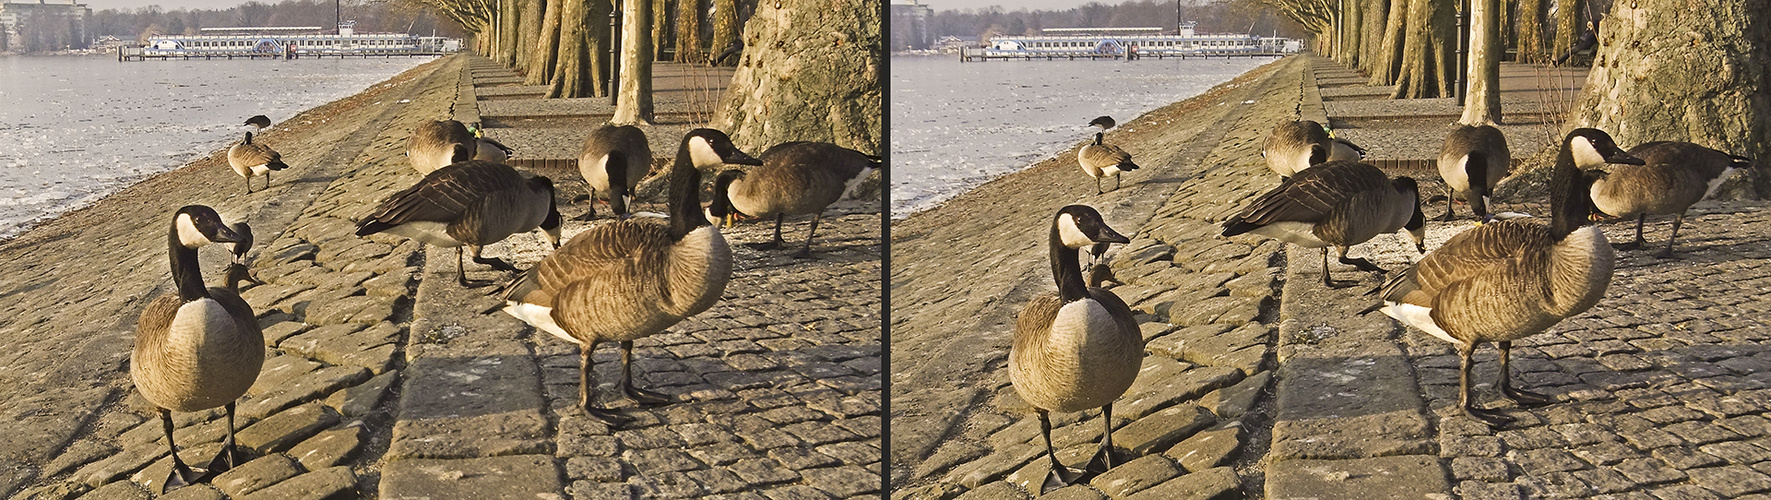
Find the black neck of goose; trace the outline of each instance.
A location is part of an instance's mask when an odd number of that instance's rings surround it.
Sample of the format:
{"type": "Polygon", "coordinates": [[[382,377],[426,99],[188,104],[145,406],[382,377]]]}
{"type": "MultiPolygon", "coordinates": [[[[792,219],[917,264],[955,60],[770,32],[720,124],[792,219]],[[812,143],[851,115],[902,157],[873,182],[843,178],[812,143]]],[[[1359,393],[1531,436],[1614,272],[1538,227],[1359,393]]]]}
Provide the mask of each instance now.
{"type": "Polygon", "coordinates": [[[624,197],[628,195],[627,182],[627,158],[624,152],[617,150],[613,150],[608,153],[604,167],[609,187],[609,202],[614,212],[621,214],[629,213],[632,207],[627,207],[624,197]]]}
{"type": "Polygon", "coordinates": [[[169,248],[171,272],[181,299],[188,302],[210,297],[202,280],[198,263],[198,255],[197,251],[182,244],[179,235],[178,227],[175,223],[169,233],[169,248]]]}
{"type": "Polygon", "coordinates": [[[699,201],[700,173],[687,159],[685,154],[680,154],[673,168],[670,187],[670,226],[673,240],[679,240],[695,229],[710,225],[701,209],[699,201]]]}
{"type": "Polygon", "coordinates": [[[1087,287],[1080,268],[1079,259],[1079,250],[1068,246],[1063,243],[1058,226],[1054,221],[1050,234],[1050,248],[1052,272],[1059,288],[1059,296],[1065,304],[1087,297],[1087,287]]]}
{"type": "Polygon", "coordinates": [[[1103,143],[1104,132],[1097,132],[1095,136],[1095,140],[1093,144],[1096,145],[1102,145],[1103,143]]]}
{"type": "Polygon", "coordinates": [[[1571,150],[1565,143],[1559,154],[1552,177],[1550,189],[1550,200],[1552,215],[1550,227],[1552,237],[1558,242],[1588,222],[1588,217],[1593,210],[1587,183],[1583,181],[1582,171],[1575,164],[1571,150]]]}

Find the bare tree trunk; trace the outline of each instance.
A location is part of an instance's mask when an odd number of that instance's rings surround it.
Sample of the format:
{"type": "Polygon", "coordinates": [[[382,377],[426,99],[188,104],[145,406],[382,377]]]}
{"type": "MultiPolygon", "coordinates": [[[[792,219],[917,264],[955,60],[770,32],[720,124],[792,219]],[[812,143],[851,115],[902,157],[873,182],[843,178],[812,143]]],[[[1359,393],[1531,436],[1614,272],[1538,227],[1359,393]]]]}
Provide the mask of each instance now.
{"type": "Polygon", "coordinates": [[[1344,64],[1357,65],[1360,52],[1361,37],[1360,22],[1362,13],[1360,4],[1358,0],[1336,0],[1340,8],[1338,21],[1336,25],[1337,36],[1340,40],[1340,46],[1335,57],[1337,61],[1344,64]]]}
{"type": "MultiPolygon", "coordinates": [[[[738,17],[736,0],[714,0],[712,13],[713,37],[711,48],[712,53],[717,55],[738,42],[738,17]]],[[[725,61],[721,61],[720,65],[730,66],[736,64],[736,58],[729,58],[725,61]]]]}
{"type": "Polygon", "coordinates": [[[652,46],[647,36],[651,23],[650,0],[623,0],[623,10],[620,67],[618,74],[620,81],[619,93],[612,123],[630,125],[650,125],[653,115],[652,76],[653,55],[651,51],[652,46]]]}
{"type": "Polygon", "coordinates": [[[497,54],[497,62],[509,68],[515,68],[520,45],[520,36],[521,4],[520,0],[499,0],[498,4],[500,19],[496,43],[498,47],[497,54]]]}
{"type": "Polygon", "coordinates": [[[1542,64],[1550,59],[1546,56],[1545,35],[1544,27],[1547,15],[1547,0],[1520,0],[1520,6],[1518,15],[1517,32],[1518,62],[1530,64],[1542,64]]]}
{"type": "MultiPolygon", "coordinates": [[[[1620,145],[1628,146],[1656,140],[1688,141],[1733,154],[1765,160],[1771,158],[1771,100],[1766,97],[1771,86],[1771,22],[1761,14],[1771,11],[1771,0],[1717,0],[1698,10],[1676,0],[1640,0],[1614,3],[1601,31],[1595,59],[1575,115],[1568,127],[1593,127],[1610,132],[1620,145]]],[[[1755,175],[1738,175],[1739,182],[1722,186],[1719,198],[1764,197],[1767,177],[1761,165],[1755,175]],[[1756,188],[1743,185],[1758,182],[1756,188]]]]}
{"type": "Polygon", "coordinates": [[[693,63],[705,61],[706,57],[702,49],[701,37],[702,15],[701,2],[697,0],[677,0],[678,5],[677,14],[676,32],[677,36],[675,62],[693,63]]]}
{"type": "Polygon", "coordinates": [[[1553,58],[1568,53],[1585,29],[1584,16],[1585,0],[1558,0],[1557,5],[1555,38],[1549,57],[1553,58]]]}
{"type": "Polygon", "coordinates": [[[665,54],[673,52],[672,45],[672,12],[670,0],[654,0],[653,7],[654,13],[651,32],[651,38],[653,45],[654,61],[667,61],[672,60],[665,54]]]}
{"type": "Polygon", "coordinates": [[[1423,98],[1446,97],[1452,95],[1452,87],[1455,83],[1455,62],[1454,15],[1451,2],[1442,0],[1409,0],[1407,24],[1408,33],[1404,48],[1401,69],[1392,98],[1423,98]]]}
{"type": "Polygon", "coordinates": [[[744,27],[744,50],[729,88],[710,126],[728,132],[741,148],[760,150],[776,143],[799,140],[826,141],[867,153],[881,152],[882,90],[881,76],[884,57],[880,0],[779,0],[760,3],[744,27]],[[844,43],[829,43],[833,38],[844,43]],[[821,27],[810,31],[807,26],[821,27]]]}
{"type": "Polygon", "coordinates": [[[1507,50],[1513,48],[1515,37],[1514,30],[1514,15],[1517,0],[1501,0],[1498,12],[1498,19],[1499,32],[1497,40],[1497,46],[1500,53],[1500,60],[1505,61],[1509,60],[1507,50]]]}
{"type": "Polygon", "coordinates": [[[1408,41],[1407,16],[1409,0],[1388,0],[1389,4],[1387,20],[1385,24],[1385,31],[1379,49],[1378,59],[1372,70],[1371,85],[1395,85],[1401,76],[1405,45],[1408,41]]]}
{"type": "Polygon", "coordinates": [[[552,0],[546,2],[542,25],[534,47],[535,59],[531,65],[534,69],[526,75],[524,85],[546,85],[551,81],[556,68],[561,42],[561,17],[564,3],[578,0],[552,0]]]}
{"type": "Polygon", "coordinates": [[[1467,77],[1469,85],[1465,100],[1464,112],[1459,123],[1475,126],[1501,123],[1501,107],[1499,91],[1499,72],[1500,54],[1504,49],[1499,40],[1501,0],[1470,0],[1470,34],[1467,77]]]}
{"type": "Polygon", "coordinates": [[[520,0],[522,13],[519,25],[518,45],[515,51],[518,69],[524,74],[526,79],[528,74],[537,72],[537,40],[539,39],[543,20],[544,6],[545,0],[520,0]]]}
{"type": "Polygon", "coordinates": [[[1380,62],[1385,31],[1385,23],[1389,14],[1389,0],[1362,0],[1365,10],[1362,14],[1362,50],[1359,67],[1367,75],[1371,75],[1377,72],[1375,68],[1380,62]]]}
{"type": "Polygon", "coordinates": [[[556,66],[549,84],[548,98],[589,97],[607,95],[604,82],[606,75],[606,49],[609,38],[608,23],[610,4],[605,0],[562,0],[559,46],[556,66]]]}

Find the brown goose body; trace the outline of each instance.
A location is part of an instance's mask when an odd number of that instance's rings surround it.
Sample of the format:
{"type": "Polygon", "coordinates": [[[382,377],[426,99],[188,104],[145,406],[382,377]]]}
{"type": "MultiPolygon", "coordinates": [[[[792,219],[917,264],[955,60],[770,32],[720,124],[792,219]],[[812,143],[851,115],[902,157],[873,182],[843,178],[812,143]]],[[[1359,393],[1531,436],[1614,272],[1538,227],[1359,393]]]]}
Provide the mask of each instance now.
{"type": "Polygon", "coordinates": [[[1510,173],[1510,150],[1503,133],[1497,128],[1491,125],[1476,126],[1460,125],[1447,136],[1437,161],[1438,170],[1447,186],[1452,192],[1447,202],[1447,212],[1443,220],[1451,220],[1451,199],[1463,199],[1470,203],[1471,210],[1486,220],[1493,219],[1486,203],[1496,185],[1510,173]]]}
{"type": "Polygon", "coordinates": [[[253,142],[253,136],[251,132],[246,132],[243,141],[230,147],[228,153],[228,159],[230,166],[235,172],[246,180],[247,193],[251,193],[251,178],[261,176],[266,177],[266,188],[268,189],[271,171],[283,170],[289,167],[281,159],[280,154],[267,146],[253,142]]]}
{"type": "Polygon", "coordinates": [[[1117,125],[1110,116],[1101,116],[1091,121],[1089,125],[1102,128],[1095,135],[1094,141],[1081,147],[1077,153],[1078,163],[1085,173],[1095,180],[1098,194],[1103,194],[1100,184],[1101,178],[1111,178],[1115,180],[1115,191],[1119,186],[1121,173],[1141,168],[1133,162],[1130,154],[1117,146],[1104,143],[1104,131],[1117,125]]]}
{"type": "Polygon", "coordinates": [[[358,223],[357,237],[384,232],[443,247],[466,247],[472,250],[475,261],[501,269],[515,270],[501,260],[481,258],[480,253],[483,247],[502,240],[514,234],[540,228],[552,242],[558,242],[560,221],[554,202],[552,181],[542,176],[527,177],[505,164],[467,160],[430,173],[413,186],[389,197],[358,223]]]}
{"type": "Polygon", "coordinates": [[[1283,177],[1289,177],[1313,166],[1328,161],[1357,161],[1364,157],[1365,151],[1351,142],[1334,138],[1320,123],[1310,120],[1299,120],[1280,123],[1270,133],[1263,144],[1262,155],[1270,169],[1283,177]]]}
{"type": "Polygon", "coordinates": [[[1597,211],[1616,217],[1637,217],[1637,232],[1632,247],[1643,244],[1642,231],[1647,215],[1675,214],[1673,232],[1662,255],[1670,255],[1685,212],[1693,205],[1712,194],[1736,172],[1751,165],[1751,160],[1687,142],[1660,141],[1641,144],[1629,150],[1629,154],[1645,161],[1644,165],[1616,165],[1593,181],[1590,194],[1597,211]]]}
{"type": "Polygon", "coordinates": [[[1311,248],[1324,248],[1324,283],[1335,286],[1327,274],[1326,247],[1337,247],[1341,261],[1369,271],[1382,271],[1365,259],[1347,259],[1346,254],[1350,247],[1367,241],[1380,234],[1407,229],[1419,249],[1424,236],[1424,217],[1421,213],[1417,184],[1412,178],[1402,177],[1392,180],[1380,170],[1368,164],[1343,161],[1334,161],[1315,166],[1287,179],[1225,222],[1223,237],[1251,233],[1311,248]]]}
{"type": "Polygon", "coordinates": [[[455,146],[459,144],[468,146],[470,152],[477,152],[478,146],[477,140],[463,123],[453,120],[425,121],[414,129],[408,141],[407,153],[409,164],[422,174],[429,174],[444,167],[455,163],[455,146]]]}
{"type": "Polygon", "coordinates": [[[715,190],[724,189],[724,198],[715,196],[715,204],[724,203],[728,206],[714,210],[716,217],[725,217],[731,210],[752,217],[777,219],[773,246],[782,245],[781,226],[788,215],[814,215],[802,256],[809,256],[810,242],[825,209],[830,205],[853,194],[854,190],[880,165],[877,161],[859,152],[828,143],[816,142],[790,142],[775,146],[759,155],[762,165],[746,172],[724,171],[715,182],[715,190]]]}
{"type": "Polygon", "coordinates": [[[611,152],[620,152],[613,157],[625,167],[623,193],[631,194],[649,172],[652,155],[648,139],[638,127],[627,125],[618,126],[605,124],[592,130],[586,138],[579,155],[579,171],[591,189],[593,198],[601,195],[606,199],[613,194],[609,173],[611,152]]]}

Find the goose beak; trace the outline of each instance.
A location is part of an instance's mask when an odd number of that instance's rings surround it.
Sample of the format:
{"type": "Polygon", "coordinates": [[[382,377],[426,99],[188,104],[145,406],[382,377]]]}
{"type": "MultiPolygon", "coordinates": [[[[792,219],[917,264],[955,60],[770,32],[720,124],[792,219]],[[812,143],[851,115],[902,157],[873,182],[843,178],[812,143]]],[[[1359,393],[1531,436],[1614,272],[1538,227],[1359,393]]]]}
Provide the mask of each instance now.
{"type": "Polygon", "coordinates": [[[733,149],[722,157],[722,162],[728,164],[735,164],[757,166],[763,165],[762,161],[733,147],[733,149]]]}
{"type": "Polygon", "coordinates": [[[1644,165],[1645,161],[1639,158],[1627,154],[1620,150],[1604,158],[1607,163],[1615,164],[1644,165]]]}
{"type": "Polygon", "coordinates": [[[241,241],[240,235],[227,226],[219,226],[214,229],[214,234],[207,236],[211,241],[217,243],[236,243],[241,241]]]}
{"type": "Polygon", "coordinates": [[[1112,243],[1125,244],[1129,243],[1129,239],[1113,230],[1113,229],[1102,224],[1099,229],[1099,233],[1092,238],[1096,243],[1112,243]]]}

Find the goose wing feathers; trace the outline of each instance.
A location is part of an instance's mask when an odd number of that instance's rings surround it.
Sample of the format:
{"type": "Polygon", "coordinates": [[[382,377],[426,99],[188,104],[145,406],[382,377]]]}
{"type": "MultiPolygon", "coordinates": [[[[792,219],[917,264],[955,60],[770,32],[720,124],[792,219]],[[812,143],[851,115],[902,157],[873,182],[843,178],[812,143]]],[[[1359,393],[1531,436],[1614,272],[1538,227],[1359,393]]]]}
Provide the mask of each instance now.
{"type": "Polygon", "coordinates": [[[416,221],[453,222],[486,202],[488,193],[520,187],[524,181],[521,175],[509,166],[493,162],[471,161],[454,164],[433,172],[415,185],[390,197],[381,203],[370,216],[359,222],[357,236],[363,236],[397,225],[416,221]]]}
{"type": "Polygon", "coordinates": [[[1119,147],[1109,144],[1091,145],[1085,146],[1082,152],[1084,158],[1092,164],[1099,166],[1108,166],[1128,164],[1132,161],[1131,155],[1119,147]]]}
{"type": "MultiPolygon", "coordinates": [[[[1478,278],[1515,275],[1531,260],[1545,257],[1542,251],[1555,243],[1546,226],[1523,221],[1501,221],[1458,233],[1406,271],[1385,283],[1381,293],[1385,300],[1429,307],[1456,284],[1478,278]]],[[[1547,285],[1547,280],[1532,280],[1528,278],[1509,280],[1516,282],[1538,281],[1547,285]]]]}
{"type": "Polygon", "coordinates": [[[1225,236],[1232,236],[1262,226],[1278,222],[1318,222],[1328,219],[1336,208],[1351,200],[1357,194],[1378,189],[1393,189],[1391,181],[1382,171],[1368,164],[1349,162],[1330,162],[1300,172],[1271,191],[1264,194],[1230,220],[1225,236]]]}
{"type": "Polygon", "coordinates": [[[534,284],[527,292],[534,300],[552,300],[554,320],[567,330],[610,340],[624,340],[652,334],[680,321],[682,317],[668,313],[661,299],[670,296],[671,280],[664,277],[669,253],[661,250],[673,244],[667,226],[637,221],[622,221],[596,227],[575,237],[566,245],[539,263],[532,272],[534,284]]]}
{"type": "Polygon", "coordinates": [[[274,167],[281,166],[280,153],[260,144],[241,143],[229,149],[229,161],[245,166],[269,165],[274,167]]]}

